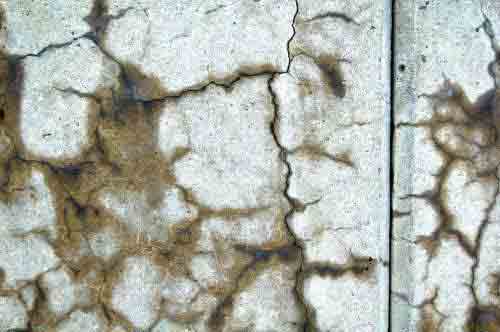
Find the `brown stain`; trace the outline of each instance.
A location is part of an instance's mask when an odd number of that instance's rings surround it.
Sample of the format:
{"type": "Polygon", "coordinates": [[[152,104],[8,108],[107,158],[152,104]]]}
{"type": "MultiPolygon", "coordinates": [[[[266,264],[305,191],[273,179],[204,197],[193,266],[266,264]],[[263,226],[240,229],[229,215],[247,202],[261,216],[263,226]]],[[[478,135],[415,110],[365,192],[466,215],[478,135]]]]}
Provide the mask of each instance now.
{"type": "Polygon", "coordinates": [[[343,98],[346,96],[347,88],[345,83],[345,79],[340,67],[341,61],[337,58],[331,55],[322,54],[316,59],[316,63],[322,72],[322,78],[325,85],[329,87],[331,91],[335,96],[339,98],[343,98]]]}
{"type": "Polygon", "coordinates": [[[304,275],[306,279],[313,275],[317,275],[324,278],[326,277],[335,279],[347,275],[351,275],[357,279],[364,280],[368,280],[373,277],[378,261],[371,257],[359,257],[352,255],[349,263],[345,265],[339,265],[325,262],[317,263],[309,263],[304,266],[304,275]]]}
{"type": "Polygon", "coordinates": [[[102,36],[106,29],[109,23],[109,16],[107,15],[109,8],[107,0],[94,0],[94,2],[91,11],[88,16],[84,18],[88,25],[92,28],[94,33],[98,36],[98,38],[102,36]]]}
{"type": "Polygon", "coordinates": [[[156,75],[150,74],[145,74],[140,67],[140,66],[129,63],[122,64],[122,69],[126,75],[125,83],[131,91],[135,99],[141,100],[156,99],[160,99],[166,96],[170,95],[169,90],[163,86],[160,80],[156,75]]]}
{"type": "Polygon", "coordinates": [[[439,332],[440,330],[440,322],[436,321],[436,320],[433,314],[434,312],[433,304],[425,304],[421,309],[422,318],[417,327],[419,332],[439,332]]]}
{"type": "Polygon", "coordinates": [[[320,160],[324,158],[351,168],[355,168],[355,165],[352,159],[351,151],[346,151],[335,154],[329,152],[320,144],[310,144],[306,143],[290,151],[290,153],[298,153],[307,155],[312,160],[320,160]]]}
{"type": "Polygon", "coordinates": [[[431,236],[421,236],[417,237],[416,242],[418,244],[422,246],[426,251],[430,257],[435,257],[439,251],[439,249],[441,245],[440,238],[438,237],[442,236],[438,233],[436,233],[431,236]]]}
{"type": "Polygon", "coordinates": [[[13,143],[11,138],[6,131],[0,126],[0,150],[1,148],[0,155],[0,191],[7,185],[9,178],[10,168],[9,161],[13,158],[14,154],[14,148],[13,143]]]}
{"type": "MultiPolygon", "coordinates": [[[[480,146],[480,151],[484,152],[488,149],[500,146],[498,130],[495,125],[495,114],[499,112],[496,108],[494,94],[489,90],[472,102],[458,83],[445,79],[443,83],[435,93],[428,95],[422,95],[418,97],[429,99],[433,108],[433,113],[430,119],[417,124],[400,124],[399,127],[420,127],[429,128],[431,135],[431,141],[439,150],[445,162],[443,167],[436,175],[438,182],[435,190],[417,195],[410,195],[404,199],[416,198],[425,200],[439,213],[441,220],[440,225],[436,231],[429,236],[417,238],[417,243],[425,248],[431,258],[436,256],[443,238],[455,239],[469,256],[475,258],[478,253],[478,246],[473,244],[464,235],[454,228],[454,217],[447,208],[448,204],[444,194],[445,185],[448,180],[452,166],[457,161],[466,161],[474,163],[475,159],[467,157],[470,153],[468,144],[456,145],[452,150],[438,139],[438,131],[445,126],[450,126],[459,129],[461,136],[466,142],[470,142],[475,131],[485,133],[490,139],[484,146],[480,146]]],[[[495,177],[494,170],[490,169],[482,172],[479,176],[483,178],[488,177],[495,177]]]]}
{"type": "Polygon", "coordinates": [[[1,73],[7,77],[2,77],[3,86],[4,90],[1,97],[5,100],[2,103],[2,123],[9,137],[13,140],[15,153],[16,154],[23,150],[23,145],[19,133],[19,123],[20,107],[24,82],[24,69],[21,63],[17,62],[15,59],[4,53],[0,55],[0,56],[0,57],[7,67],[7,73],[1,73]]]}
{"type": "MultiPolygon", "coordinates": [[[[56,252],[73,272],[83,276],[88,267],[97,265],[109,272],[126,256],[136,254],[149,255],[156,261],[161,260],[163,253],[155,244],[144,240],[137,244],[127,233],[117,234],[127,243],[135,244],[125,249],[108,264],[96,257],[88,256],[79,257],[78,249],[87,242],[86,236],[112,224],[113,220],[97,207],[92,205],[92,198],[98,190],[104,186],[121,189],[122,182],[132,183],[137,190],[147,190],[149,202],[153,208],[161,199],[162,185],[174,184],[174,178],[169,175],[168,165],[157,149],[157,120],[160,104],[142,102],[134,99],[139,83],[142,90],[146,87],[152,91],[163,91],[157,79],[149,80],[137,70],[131,71],[142,80],[137,84],[127,77],[112,94],[105,91],[96,91],[95,96],[112,96],[113,100],[100,100],[97,111],[99,123],[95,131],[96,135],[95,144],[90,150],[84,153],[83,162],[56,166],[46,162],[30,162],[35,168],[42,168],[48,177],[50,189],[55,194],[58,219],[61,227],[61,237],[53,244],[56,252]]],[[[19,108],[23,86],[23,67],[16,59],[3,55],[2,59],[7,63],[7,69],[2,78],[6,91],[1,94],[1,115],[0,120],[14,140],[15,155],[23,149],[19,133],[19,108]]],[[[171,266],[170,272],[182,270],[188,274],[186,265],[194,254],[194,244],[199,236],[198,227],[196,225],[178,231],[180,241],[174,236],[173,242],[178,244],[174,250],[176,266],[171,266]]],[[[56,324],[54,317],[47,312],[45,299],[40,297],[38,306],[32,316],[32,322],[43,324],[48,327],[56,324]]],[[[9,180],[5,185],[14,184],[19,182],[12,172],[27,167],[28,162],[21,158],[8,158],[9,180]]],[[[113,280],[111,276],[102,280],[104,290],[98,297],[98,303],[108,303],[113,280]]],[[[106,312],[117,320],[125,321],[105,306],[106,312]]],[[[179,159],[190,151],[179,151],[179,159]]],[[[29,175],[23,175],[21,181],[29,175]]],[[[163,258],[162,265],[167,266],[163,258]]]]}
{"type": "Polygon", "coordinates": [[[18,200],[19,196],[27,196],[36,203],[39,199],[49,199],[49,204],[54,207],[56,219],[54,226],[54,230],[58,235],[53,239],[53,234],[49,233],[49,229],[43,228],[36,228],[21,236],[22,237],[32,234],[37,234],[41,236],[53,247],[56,252],[68,238],[68,226],[66,223],[66,211],[64,205],[67,198],[58,181],[52,172],[50,168],[45,165],[33,162],[27,162],[16,159],[11,159],[8,164],[9,174],[9,180],[0,193],[0,201],[4,204],[14,204],[18,200]],[[51,193],[49,197],[39,197],[39,193],[27,184],[34,171],[41,173],[45,179],[45,184],[51,193]]]}
{"type": "Polygon", "coordinates": [[[265,252],[258,250],[253,250],[246,247],[237,248],[249,254],[254,257],[241,271],[237,277],[230,291],[219,304],[210,316],[207,326],[212,331],[223,331],[227,320],[231,314],[234,307],[234,299],[242,292],[252,286],[263,271],[279,266],[281,264],[285,264],[293,270],[299,269],[300,259],[299,248],[292,246],[273,251],[265,252]]]}
{"type": "Polygon", "coordinates": [[[268,73],[271,74],[275,73],[278,69],[272,64],[253,64],[251,65],[240,65],[237,71],[238,74],[242,76],[249,76],[268,73]]]}
{"type": "Polygon", "coordinates": [[[430,318],[424,318],[419,324],[419,329],[418,327],[419,332],[439,332],[439,327],[437,323],[436,325],[436,322],[430,318]]]}
{"type": "MultiPolygon", "coordinates": [[[[421,98],[427,98],[432,106],[433,113],[430,119],[415,123],[408,123],[398,124],[397,127],[404,127],[427,128],[431,133],[431,142],[436,146],[444,160],[444,165],[436,176],[438,182],[435,190],[418,195],[410,195],[402,199],[416,198],[425,199],[439,213],[441,221],[437,230],[430,236],[417,238],[417,243],[423,246],[429,253],[430,259],[437,255],[443,239],[452,239],[457,241],[467,255],[474,260],[471,270],[472,280],[469,286],[474,293],[476,268],[480,264],[479,247],[484,229],[488,219],[482,220],[477,237],[472,241],[454,227],[455,218],[448,209],[448,202],[444,195],[446,183],[449,177],[453,163],[457,161],[465,161],[481,168],[477,175],[478,180],[492,179],[495,183],[498,179],[496,172],[497,165],[480,165],[481,160],[476,160],[476,156],[470,156],[468,143],[472,141],[474,132],[483,134],[490,139],[485,143],[475,145],[481,153],[495,153],[500,146],[499,138],[500,128],[499,123],[500,105],[498,100],[499,92],[498,87],[487,91],[474,100],[469,98],[460,84],[445,78],[443,83],[435,93],[418,96],[421,98]],[[451,149],[446,145],[446,141],[439,141],[436,134],[444,126],[449,126],[458,130],[464,143],[451,149]]],[[[476,306],[470,309],[469,318],[464,330],[468,332],[485,332],[500,331],[500,309],[496,306],[478,306],[479,299],[474,295],[476,306]]],[[[424,317],[420,323],[419,330],[425,332],[439,331],[441,322],[437,322],[424,312],[424,317]]],[[[487,216],[491,212],[495,204],[495,200],[486,208],[487,216]]],[[[496,75],[490,71],[491,76],[496,80],[496,75]]]]}
{"type": "Polygon", "coordinates": [[[498,307],[488,306],[479,306],[473,308],[470,312],[469,319],[466,326],[466,332],[500,332],[500,310],[498,307]]]}
{"type": "Polygon", "coordinates": [[[313,94],[315,86],[314,85],[310,80],[302,79],[297,83],[299,90],[299,95],[301,98],[302,99],[308,96],[314,95],[313,94]]]}
{"type": "MultiPolygon", "coordinates": [[[[139,67],[123,63],[120,84],[111,91],[107,89],[95,91],[93,96],[92,111],[97,114],[95,127],[88,131],[94,133],[93,146],[83,153],[80,160],[58,164],[54,161],[42,161],[30,163],[42,168],[47,172],[51,190],[56,196],[57,213],[61,228],[61,237],[53,244],[56,252],[71,271],[76,281],[84,278],[94,269],[99,271],[98,276],[99,291],[93,294],[96,305],[102,307],[103,315],[114,321],[124,323],[131,331],[133,326],[121,315],[113,311],[110,304],[112,288],[123,272],[122,262],[127,257],[137,255],[146,256],[170,273],[192,277],[189,264],[197,249],[196,244],[201,235],[200,227],[203,219],[210,217],[220,217],[231,220],[237,218],[250,217],[268,208],[238,209],[211,209],[198,203],[189,189],[181,188],[187,202],[200,208],[198,220],[172,231],[172,246],[166,248],[141,236],[138,241],[125,229],[116,235],[126,244],[108,263],[90,253],[87,257],[77,251],[88,242],[88,237],[108,227],[119,227],[116,218],[103,209],[96,201],[96,194],[105,187],[119,192],[127,188],[148,192],[148,202],[153,209],[162,199],[162,191],[165,186],[175,185],[175,178],[168,169],[172,163],[190,153],[190,149],[179,149],[173,160],[165,160],[158,150],[158,118],[162,105],[162,101],[146,102],[144,98],[151,99],[169,94],[157,77],[143,73],[139,67]]],[[[231,312],[233,298],[242,290],[250,286],[262,271],[277,264],[286,264],[297,270],[300,257],[297,247],[283,246],[283,242],[277,242],[263,248],[238,248],[230,253],[236,261],[234,271],[223,271],[227,273],[235,273],[227,284],[205,290],[223,299],[208,323],[217,330],[223,328],[226,318],[231,312]]],[[[24,151],[19,134],[19,117],[24,71],[21,63],[6,55],[1,55],[7,62],[8,69],[3,82],[8,81],[5,106],[0,102],[0,123],[8,128],[14,142],[15,158],[9,158],[10,173],[28,162],[18,155],[19,151],[24,151]]],[[[104,33],[110,18],[106,1],[96,0],[87,21],[93,27],[97,40],[104,33]]],[[[31,324],[44,324],[49,330],[57,324],[53,316],[47,312],[47,300],[42,291],[31,317],[31,324]]],[[[243,76],[276,71],[272,65],[242,67],[238,70],[243,76]]],[[[217,247],[218,255],[228,254],[224,247],[217,247]]],[[[285,211],[280,211],[277,218],[285,219],[285,211]]],[[[186,317],[173,317],[180,320],[186,317]]]]}
{"type": "Polygon", "coordinates": [[[36,282],[36,286],[38,290],[38,298],[35,308],[31,314],[30,325],[34,327],[55,327],[63,321],[69,318],[73,311],[80,310],[87,312],[96,309],[99,315],[103,314],[99,309],[98,299],[99,294],[97,288],[99,284],[103,279],[102,273],[93,266],[81,271],[72,271],[70,268],[62,266],[56,270],[63,269],[74,283],[92,283],[90,293],[90,304],[87,306],[76,305],[67,313],[61,316],[57,316],[49,309],[47,298],[49,295],[49,290],[42,286],[41,278],[38,278],[36,282]]]}
{"type": "Polygon", "coordinates": [[[490,294],[498,299],[500,299],[500,272],[494,272],[496,273],[491,273],[490,276],[493,280],[492,284],[491,284],[489,292],[490,294]]]}

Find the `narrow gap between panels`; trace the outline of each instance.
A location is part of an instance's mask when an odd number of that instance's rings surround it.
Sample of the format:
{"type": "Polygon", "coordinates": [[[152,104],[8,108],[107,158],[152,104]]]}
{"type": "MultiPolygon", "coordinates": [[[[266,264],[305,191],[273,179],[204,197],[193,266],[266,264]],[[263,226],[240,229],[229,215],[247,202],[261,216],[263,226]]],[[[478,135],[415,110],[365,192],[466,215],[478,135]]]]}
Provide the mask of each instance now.
{"type": "Polygon", "coordinates": [[[389,8],[390,10],[388,24],[390,24],[390,37],[389,41],[390,63],[389,67],[390,89],[389,95],[390,95],[389,105],[390,109],[389,116],[389,154],[389,205],[389,214],[388,237],[389,241],[388,246],[388,257],[389,261],[388,270],[388,294],[387,321],[388,331],[392,332],[392,303],[391,299],[392,289],[392,275],[393,271],[392,250],[393,226],[392,228],[393,218],[393,196],[394,174],[394,160],[393,149],[395,130],[394,122],[395,92],[395,75],[394,77],[396,63],[395,62],[396,26],[395,22],[396,8],[396,0],[390,0],[389,8]]]}

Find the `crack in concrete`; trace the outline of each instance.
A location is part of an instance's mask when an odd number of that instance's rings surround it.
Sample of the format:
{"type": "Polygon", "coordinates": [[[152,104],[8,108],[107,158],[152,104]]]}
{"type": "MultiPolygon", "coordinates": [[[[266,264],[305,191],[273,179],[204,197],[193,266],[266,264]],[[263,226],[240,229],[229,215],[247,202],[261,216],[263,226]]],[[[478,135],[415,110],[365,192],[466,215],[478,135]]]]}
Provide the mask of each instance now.
{"type": "Polygon", "coordinates": [[[136,9],[133,7],[129,7],[122,9],[115,15],[109,15],[108,12],[109,8],[108,7],[107,0],[95,0],[91,11],[88,16],[85,17],[84,20],[92,29],[92,33],[99,38],[104,34],[110,22],[114,20],[122,18],[131,10],[136,9]]]}
{"type": "MultiPolygon", "coordinates": [[[[500,326],[499,308],[495,308],[495,318],[489,320],[498,322],[486,328],[481,321],[481,316],[485,311],[490,312],[492,308],[482,308],[475,290],[476,278],[476,271],[480,263],[480,249],[485,228],[489,222],[489,217],[495,206],[496,200],[500,193],[500,179],[497,174],[498,164],[478,174],[478,179],[492,177],[496,180],[497,185],[492,200],[488,205],[485,211],[485,218],[481,220],[476,237],[472,244],[461,231],[454,228],[454,217],[448,209],[446,200],[443,196],[443,189],[451,171],[454,162],[458,161],[473,162],[479,154],[486,151],[490,146],[498,146],[498,132],[499,128],[494,121],[495,113],[500,111],[495,104],[495,90],[498,90],[496,76],[492,68],[499,60],[499,49],[495,39],[489,19],[484,14],[484,21],[481,26],[486,34],[490,39],[495,58],[488,67],[488,71],[494,82],[494,88],[481,96],[472,103],[459,85],[444,77],[444,84],[438,92],[431,94],[423,94],[417,97],[429,98],[433,104],[434,113],[431,119],[415,123],[407,122],[396,123],[395,130],[406,127],[415,128],[429,128],[431,132],[431,140],[445,160],[444,164],[438,174],[433,175],[439,180],[434,190],[417,195],[411,194],[398,198],[402,200],[416,198],[426,200],[439,214],[441,218],[439,226],[430,236],[421,236],[413,243],[423,245],[429,253],[428,264],[438,252],[442,236],[449,236],[455,239],[467,255],[474,260],[470,270],[471,282],[468,286],[472,296],[474,304],[470,309],[468,323],[464,328],[471,332],[488,331],[495,326],[500,326]],[[466,153],[459,153],[452,151],[439,140],[436,132],[444,125],[450,125],[454,128],[473,128],[476,123],[481,131],[496,126],[497,133],[493,141],[485,145],[479,144],[462,134],[456,134],[459,138],[475,147],[479,151],[465,158],[466,153]],[[455,105],[464,111],[465,119],[457,120],[438,114],[438,107],[448,103],[455,105]]],[[[442,318],[438,325],[428,323],[425,319],[421,322],[423,331],[439,331],[446,317],[440,312],[442,318]]],[[[395,217],[411,215],[410,211],[397,213],[393,211],[395,217]]],[[[436,291],[434,299],[438,296],[436,291]]]]}
{"type": "Polygon", "coordinates": [[[291,207],[284,217],[284,223],[288,232],[293,237],[293,245],[299,249],[299,267],[297,271],[296,283],[295,290],[297,299],[303,307],[305,318],[303,329],[304,332],[312,332],[316,330],[313,324],[311,309],[304,298],[302,287],[305,261],[304,254],[304,248],[300,241],[291,228],[289,224],[289,220],[295,212],[304,209],[295,199],[290,196],[288,192],[292,175],[292,168],[290,163],[288,160],[288,150],[280,143],[276,130],[276,126],[279,119],[279,106],[276,100],[276,95],[272,88],[272,83],[275,77],[273,75],[268,82],[268,88],[271,95],[274,109],[274,119],[271,121],[270,130],[276,144],[281,151],[280,156],[282,163],[287,167],[286,184],[283,193],[291,207]]]}
{"type": "Polygon", "coordinates": [[[355,169],[356,167],[349,152],[346,152],[338,154],[334,154],[330,153],[325,149],[321,146],[309,144],[305,144],[291,150],[287,150],[288,155],[300,154],[304,153],[314,159],[319,159],[324,158],[336,163],[355,169]]]}
{"type": "MultiPolygon", "coordinates": [[[[115,59],[103,48],[100,42],[100,34],[104,32],[110,20],[125,15],[125,11],[116,17],[112,17],[105,14],[106,8],[103,1],[97,0],[92,14],[88,17],[89,23],[94,24],[94,32],[91,34],[86,34],[65,43],[49,45],[37,54],[29,55],[18,57],[9,57],[12,59],[11,68],[17,68],[21,60],[28,56],[35,56],[40,57],[50,50],[68,46],[77,41],[84,38],[92,41],[102,52],[107,57],[115,62],[120,67],[121,71],[123,87],[123,91],[116,95],[116,91],[112,91],[113,95],[112,108],[114,109],[122,103],[132,102],[140,103],[144,105],[149,103],[160,102],[172,97],[179,97],[191,92],[199,92],[205,89],[211,84],[221,86],[230,90],[232,85],[244,77],[252,77],[262,75],[284,73],[286,72],[268,71],[267,70],[257,74],[238,74],[237,77],[227,83],[220,84],[216,82],[211,82],[197,89],[189,89],[182,92],[175,96],[168,95],[164,98],[159,99],[143,100],[137,97],[134,93],[134,79],[129,76],[129,71],[126,66],[115,59]]],[[[35,163],[45,166],[57,177],[61,175],[72,177],[76,177],[80,175],[84,166],[93,164],[93,161],[84,161],[78,164],[60,167],[53,165],[50,161],[24,159],[17,152],[12,160],[30,164],[35,163]]],[[[65,189],[64,195],[69,201],[80,213],[89,208],[97,208],[90,205],[81,205],[66,186],[66,180],[60,179],[65,189]]],[[[82,98],[90,98],[96,101],[102,106],[103,100],[96,94],[84,93],[72,88],[62,88],[54,87],[57,91],[76,95],[82,98]]],[[[230,214],[240,216],[248,216],[259,211],[214,211],[207,209],[206,213],[213,216],[230,214]]],[[[269,259],[270,255],[276,255],[281,256],[280,249],[273,253],[262,251],[257,251],[254,253],[255,261],[260,261],[269,259]]],[[[106,155],[102,139],[97,125],[95,135],[96,135],[95,148],[102,152],[102,156],[106,155]]],[[[292,24],[294,32],[287,45],[292,41],[295,30],[294,24],[292,24]]],[[[297,1],[297,10],[293,19],[298,15],[298,0],[297,1]]],[[[66,232],[71,232],[67,224],[66,226],[66,232]]],[[[108,320],[111,318],[111,314],[107,314],[108,320]]],[[[109,309],[106,305],[102,304],[105,309],[109,309]]],[[[201,214],[205,210],[201,206],[201,214]]],[[[71,269],[72,264],[67,262],[68,265],[71,269]]],[[[112,265],[108,270],[115,269],[112,265]]],[[[270,126],[274,128],[274,121],[270,126]]],[[[37,301],[44,301],[41,297],[37,301]]],[[[18,81],[22,81],[21,76],[18,81]]]]}
{"type": "Polygon", "coordinates": [[[323,19],[328,18],[334,19],[338,19],[346,23],[351,24],[360,25],[357,21],[345,13],[334,11],[327,11],[329,12],[322,13],[304,21],[305,22],[312,22],[323,19]]]}
{"type": "Polygon", "coordinates": [[[296,29],[296,21],[299,14],[299,0],[295,0],[296,10],[293,17],[291,25],[293,32],[291,36],[287,42],[286,45],[288,57],[288,63],[286,72],[288,73],[290,70],[291,63],[293,59],[293,57],[291,54],[291,48],[290,46],[297,32],[296,29]]]}
{"type": "MultiPolygon", "coordinates": [[[[299,4],[296,0],[296,11],[294,15],[292,24],[293,34],[287,42],[288,64],[286,71],[275,71],[266,69],[254,74],[238,72],[235,77],[227,80],[216,80],[208,82],[197,88],[186,89],[176,94],[165,94],[163,98],[151,99],[140,98],[135,92],[136,81],[130,73],[131,69],[110,55],[102,45],[101,38],[111,20],[123,17],[130,8],[122,11],[117,15],[112,16],[107,14],[107,7],[104,1],[96,0],[93,11],[86,19],[93,28],[93,32],[77,37],[66,43],[49,45],[36,54],[31,54],[18,57],[12,57],[17,63],[26,57],[31,56],[40,57],[50,50],[65,47],[84,38],[92,41],[106,57],[110,59],[120,67],[121,77],[123,85],[122,95],[116,96],[113,89],[113,108],[119,107],[122,102],[139,103],[145,105],[150,103],[163,102],[170,98],[178,98],[190,93],[201,92],[211,85],[223,87],[230,90],[233,84],[246,77],[256,77],[269,74],[268,89],[271,96],[274,109],[274,116],[270,126],[271,133],[276,144],[280,150],[280,159],[287,169],[286,181],[283,194],[291,207],[284,217],[284,223],[290,235],[293,239],[293,246],[268,251],[255,248],[238,248],[254,256],[254,260],[248,266],[246,271],[259,262],[268,260],[275,256],[286,257],[294,247],[297,251],[297,257],[299,264],[295,280],[295,291],[297,299],[303,308],[305,318],[302,328],[304,332],[317,331],[313,309],[304,298],[303,291],[303,282],[307,275],[314,274],[336,277],[346,273],[350,273],[361,276],[372,270],[374,264],[372,258],[353,258],[353,264],[349,266],[333,266],[326,264],[305,264],[304,247],[300,240],[294,233],[289,224],[289,220],[295,213],[304,211],[306,207],[316,204],[321,199],[303,204],[291,197],[288,192],[293,171],[287,155],[305,150],[312,151],[314,155],[324,157],[349,167],[355,167],[349,155],[332,155],[314,146],[301,147],[289,152],[280,142],[276,132],[276,126],[279,119],[279,107],[271,84],[277,75],[289,73],[293,57],[291,53],[290,46],[296,33],[296,19],[299,13],[299,4]]],[[[85,161],[77,165],[59,167],[45,161],[23,159],[18,154],[14,159],[27,163],[35,162],[48,167],[54,175],[63,174],[67,176],[78,176],[85,165],[91,165],[92,161],[85,161]]],[[[318,65],[328,78],[330,85],[338,97],[345,97],[345,86],[340,73],[331,69],[329,65],[323,63],[320,58],[318,65]]],[[[259,211],[214,211],[200,206],[200,213],[214,216],[230,214],[240,216],[248,216],[259,211]]],[[[95,94],[84,93],[71,88],[54,88],[60,92],[73,94],[83,98],[91,98],[102,104],[102,98],[95,94]]],[[[344,14],[332,12],[317,16],[309,21],[327,17],[340,19],[348,23],[359,25],[356,21],[344,14]]],[[[67,187],[65,192],[72,205],[82,210],[93,207],[90,205],[82,206],[67,187]]],[[[102,139],[96,127],[96,136],[95,147],[102,152],[102,156],[106,155],[102,139]]],[[[108,320],[112,321],[107,305],[101,304],[108,320]]],[[[239,281],[246,274],[242,272],[234,284],[237,290],[239,281]]],[[[220,308],[228,306],[225,299],[220,308]]],[[[352,125],[364,125],[368,123],[355,123],[352,125]]],[[[228,298],[234,296],[233,292],[229,292],[228,298]]],[[[65,185],[66,181],[61,180],[65,185]]]]}
{"type": "Polygon", "coordinates": [[[324,263],[325,262],[309,263],[305,264],[304,271],[305,276],[316,275],[323,277],[327,277],[335,279],[343,276],[349,274],[356,278],[362,279],[371,277],[375,271],[378,261],[371,257],[363,257],[351,256],[348,264],[343,265],[324,263]]]}

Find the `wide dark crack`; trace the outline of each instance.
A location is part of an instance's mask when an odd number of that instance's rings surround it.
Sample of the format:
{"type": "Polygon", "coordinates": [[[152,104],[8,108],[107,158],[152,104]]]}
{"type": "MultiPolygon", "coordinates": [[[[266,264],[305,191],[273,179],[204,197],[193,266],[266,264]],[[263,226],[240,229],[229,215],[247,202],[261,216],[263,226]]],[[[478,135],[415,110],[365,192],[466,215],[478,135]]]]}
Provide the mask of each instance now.
{"type": "Polygon", "coordinates": [[[329,12],[322,13],[315,16],[309,19],[305,20],[305,22],[312,22],[323,19],[328,18],[333,19],[337,19],[349,24],[350,24],[360,25],[357,21],[345,13],[333,11],[327,11],[329,12]]]}
{"type": "Polygon", "coordinates": [[[285,187],[283,191],[283,194],[291,207],[284,217],[284,223],[290,235],[293,239],[293,244],[299,251],[299,267],[296,274],[296,284],[295,289],[296,297],[303,309],[305,318],[302,330],[305,332],[315,331],[314,316],[313,310],[304,298],[303,292],[304,272],[305,261],[304,252],[304,247],[300,240],[293,231],[289,223],[290,218],[298,211],[303,210],[303,205],[298,202],[292,197],[288,193],[290,187],[290,183],[293,173],[291,165],[288,159],[289,152],[281,143],[278,137],[277,131],[277,127],[279,119],[279,105],[277,102],[277,97],[272,87],[272,83],[276,76],[272,76],[268,82],[268,88],[271,95],[274,109],[274,117],[270,125],[270,130],[276,144],[280,150],[280,159],[287,169],[285,187]]]}

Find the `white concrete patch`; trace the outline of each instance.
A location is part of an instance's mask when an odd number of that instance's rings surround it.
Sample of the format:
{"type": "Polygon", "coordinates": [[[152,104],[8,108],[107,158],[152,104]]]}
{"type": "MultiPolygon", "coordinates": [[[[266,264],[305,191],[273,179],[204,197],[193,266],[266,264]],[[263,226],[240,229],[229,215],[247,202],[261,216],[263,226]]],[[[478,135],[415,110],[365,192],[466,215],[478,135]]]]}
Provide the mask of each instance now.
{"type": "Polygon", "coordinates": [[[123,262],[122,273],[118,282],[113,286],[111,302],[110,304],[113,309],[125,317],[135,327],[139,329],[148,329],[154,324],[157,319],[159,314],[161,297],[160,292],[161,270],[151,261],[145,257],[130,257],[123,262]]]}
{"type": "Polygon", "coordinates": [[[27,328],[28,322],[29,320],[25,309],[21,301],[19,301],[16,297],[12,296],[0,296],[0,317],[2,318],[0,321],[0,331],[8,331],[18,329],[23,329],[27,328]]]}
{"type": "Polygon", "coordinates": [[[58,237],[58,229],[57,202],[56,193],[52,192],[49,187],[49,179],[47,170],[39,167],[26,167],[23,169],[14,170],[9,184],[10,190],[8,201],[4,202],[0,202],[0,234],[3,236],[23,236],[33,232],[46,232],[52,241],[58,237]],[[22,178],[24,174],[27,178],[22,178]]]}
{"type": "Polygon", "coordinates": [[[221,87],[210,85],[204,92],[188,94],[176,100],[166,102],[159,120],[159,147],[166,156],[171,156],[174,149],[189,149],[189,153],[174,163],[173,170],[178,184],[192,191],[197,201],[213,209],[269,207],[282,205],[282,191],[285,180],[285,170],[279,156],[279,150],[271,134],[270,127],[274,117],[272,101],[267,84],[268,79],[264,76],[250,79],[243,79],[234,84],[231,91],[226,91],[221,87]],[[178,137],[185,137],[180,145],[172,146],[171,141],[180,142],[178,137]],[[181,121],[183,127],[172,125],[176,121],[181,121]]]}
{"type": "Polygon", "coordinates": [[[91,41],[87,39],[81,39],[66,47],[49,50],[40,57],[27,57],[22,62],[23,73],[22,98],[20,105],[19,125],[21,139],[24,147],[26,157],[58,163],[67,163],[80,160],[81,154],[93,144],[95,139],[94,135],[99,104],[92,96],[98,92],[97,90],[110,88],[115,85],[119,72],[118,66],[99,51],[98,47],[91,41]]]}
{"type": "Polygon", "coordinates": [[[377,291],[377,284],[372,281],[357,280],[354,276],[348,274],[338,279],[333,279],[316,276],[306,279],[304,287],[304,294],[314,311],[316,316],[317,325],[320,331],[350,331],[371,332],[379,330],[378,311],[377,303],[379,302],[377,291]]]}
{"type": "Polygon", "coordinates": [[[97,332],[106,331],[108,325],[101,312],[95,311],[88,311],[76,310],[69,315],[69,317],[58,324],[55,330],[57,332],[70,332],[78,330],[86,331],[91,332],[97,332]]]}
{"type": "Polygon", "coordinates": [[[55,271],[51,271],[43,275],[41,280],[41,284],[47,296],[48,308],[59,317],[60,317],[68,313],[72,308],[77,300],[76,297],[77,296],[75,286],[72,281],[72,277],[69,271],[68,271],[63,268],[55,271]]]}
{"type": "MultiPolygon", "coordinates": [[[[285,71],[288,63],[287,43],[293,32],[291,24],[296,8],[294,1],[290,0],[234,1],[230,0],[218,1],[184,1],[176,2],[147,0],[135,1],[129,0],[123,1],[111,0],[109,4],[111,16],[126,11],[123,17],[111,21],[105,35],[104,45],[118,60],[135,65],[146,75],[156,77],[169,93],[177,93],[187,89],[199,87],[211,81],[222,81],[235,78],[240,73],[254,74],[264,71],[285,71]]],[[[158,92],[139,85],[137,93],[146,99],[162,97],[158,92]]]]}
{"type": "Polygon", "coordinates": [[[6,27],[0,36],[0,44],[11,54],[19,55],[36,54],[40,52],[45,48],[52,45],[63,44],[69,42],[75,38],[90,31],[90,27],[83,19],[90,14],[93,6],[93,1],[89,0],[64,0],[34,1],[28,4],[22,0],[1,0],[0,5],[4,11],[2,17],[7,23],[6,27]]]}
{"type": "Polygon", "coordinates": [[[29,235],[23,238],[3,237],[0,240],[0,267],[5,273],[4,287],[11,288],[17,288],[29,281],[33,280],[41,274],[57,266],[60,261],[53,249],[42,236],[36,235],[29,235]]]}
{"type": "Polygon", "coordinates": [[[255,332],[275,331],[292,332],[300,332],[301,314],[300,309],[295,294],[294,286],[295,273],[294,269],[283,264],[278,264],[264,269],[252,284],[233,299],[234,303],[232,312],[226,325],[224,332],[243,330],[255,332]]]}

